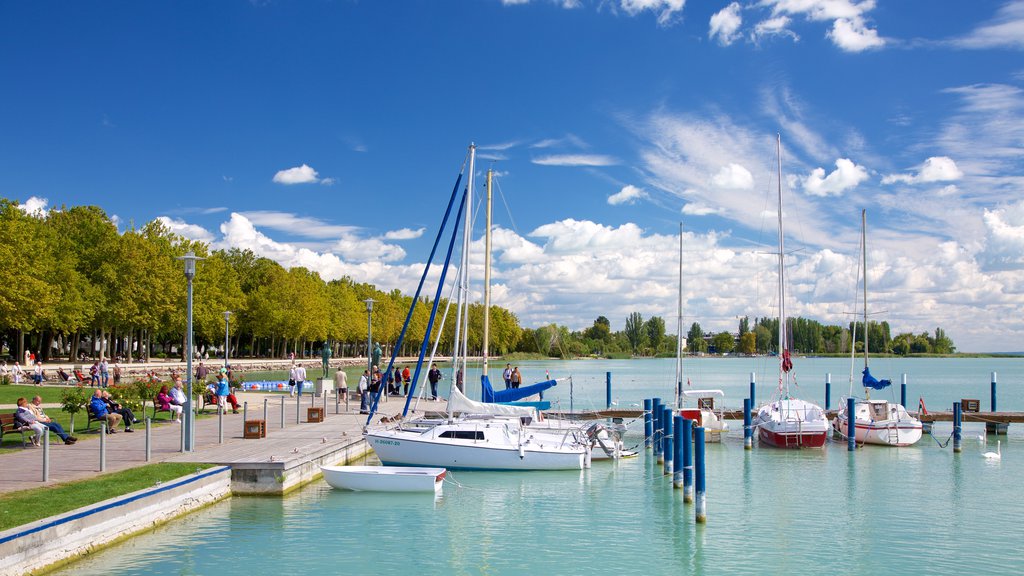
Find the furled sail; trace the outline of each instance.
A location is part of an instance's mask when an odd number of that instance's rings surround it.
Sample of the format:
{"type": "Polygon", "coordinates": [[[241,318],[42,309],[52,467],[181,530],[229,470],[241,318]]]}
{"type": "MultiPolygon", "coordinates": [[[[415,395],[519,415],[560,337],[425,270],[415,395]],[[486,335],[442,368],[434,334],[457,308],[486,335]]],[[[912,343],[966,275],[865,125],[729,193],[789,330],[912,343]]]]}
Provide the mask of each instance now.
{"type": "Polygon", "coordinates": [[[542,392],[558,384],[556,380],[550,380],[524,387],[518,388],[513,388],[495,391],[491,385],[488,376],[481,374],[482,397],[482,401],[491,403],[514,402],[542,392]]]}
{"type": "Polygon", "coordinates": [[[862,383],[865,388],[871,388],[876,390],[880,390],[888,387],[893,383],[887,379],[879,380],[873,377],[870,372],[868,367],[864,367],[863,374],[862,383]]]}

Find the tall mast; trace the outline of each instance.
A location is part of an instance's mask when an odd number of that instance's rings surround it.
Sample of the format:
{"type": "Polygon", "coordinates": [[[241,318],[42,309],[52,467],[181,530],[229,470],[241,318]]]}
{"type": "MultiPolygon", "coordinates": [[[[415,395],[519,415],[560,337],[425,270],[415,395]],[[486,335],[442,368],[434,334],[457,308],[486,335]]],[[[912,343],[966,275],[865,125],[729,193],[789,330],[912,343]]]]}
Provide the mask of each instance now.
{"type": "Polygon", "coordinates": [[[458,303],[456,319],[454,348],[452,365],[453,385],[457,386],[460,392],[465,392],[464,384],[467,348],[465,343],[468,324],[469,251],[471,242],[472,194],[474,182],[475,158],[476,145],[472,142],[469,147],[469,172],[467,182],[467,191],[462,254],[459,277],[460,285],[457,299],[458,303]],[[462,380],[457,376],[460,372],[463,376],[462,380]]]}
{"type": "Polygon", "coordinates": [[[866,237],[866,210],[862,210],[862,242],[863,274],[863,289],[864,321],[863,338],[864,346],[864,361],[865,369],[868,365],[868,323],[867,300],[867,260],[866,237]]]}
{"type": "Polygon", "coordinates": [[[485,256],[484,278],[483,345],[482,355],[483,359],[482,372],[485,377],[488,373],[489,329],[489,314],[491,290],[490,282],[491,268],[491,239],[492,217],[492,182],[493,170],[489,168],[486,174],[486,193],[487,197],[486,206],[485,256]]]}
{"type": "Polygon", "coordinates": [[[682,368],[683,314],[683,301],[682,296],[683,286],[682,282],[683,256],[683,226],[681,221],[679,227],[679,259],[678,298],[677,335],[676,376],[676,407],[681,408],[682,386],[682,368]]]}
{"type": "MultiPolygon", "coordinates": [[[[787,347],[786,338],[786,327],[784,265],[784,239],[782,193],[781,184],[781,135],[777,134],[778,210],[777,216],[778,220],[778,235],[779,255],[778,266],[779,288],[779,308],[780,314],[778,332],[779,343],[778,348],[780,367],[780,381],[784,378],[786,371],[784,366],[787,347]]],[[[787,388],[788,388],[788,378],[786,378],[787,388]]],[[[788,396],[788,389],[786,391],[788,396]]]]}

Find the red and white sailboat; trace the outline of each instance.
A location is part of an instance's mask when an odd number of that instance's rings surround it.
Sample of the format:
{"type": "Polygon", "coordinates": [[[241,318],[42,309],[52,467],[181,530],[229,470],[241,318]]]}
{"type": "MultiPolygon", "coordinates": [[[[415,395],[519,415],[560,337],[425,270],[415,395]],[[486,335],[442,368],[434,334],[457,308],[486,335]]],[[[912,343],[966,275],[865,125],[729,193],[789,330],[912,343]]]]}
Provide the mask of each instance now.
{"type": "Polygon", "coordinates": [[[779,349],[779,381],[778,388],[770,402],[759,409],[753,420],[760,442],[772,446],[783,448],[820,448],[824,444],[831,429],[824,410],[814,403],[792,397],[790,393],[793,366],[789,347],[785,301],[784,237],[781,180],[781,136],[777,138],[778,192],[778,227],[779,327],[778,331],[779,349]]]}

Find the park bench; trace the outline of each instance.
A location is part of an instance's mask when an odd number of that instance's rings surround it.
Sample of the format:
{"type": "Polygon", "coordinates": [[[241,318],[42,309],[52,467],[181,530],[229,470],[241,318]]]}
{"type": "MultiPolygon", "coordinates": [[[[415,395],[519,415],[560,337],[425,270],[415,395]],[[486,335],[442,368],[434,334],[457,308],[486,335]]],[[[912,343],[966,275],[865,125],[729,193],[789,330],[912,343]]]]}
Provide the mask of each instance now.
{"type": "Polygon", "coordinates": [[[22,439],[22,447],[26,447],[26,440],[25,433],[33,431],[30,427],[22,424],[16,420],[14,413],[5,413],[0,415],[0,440],[2,440],[3,435],[6,434],[17,432],[21,433],[22,439]]]}

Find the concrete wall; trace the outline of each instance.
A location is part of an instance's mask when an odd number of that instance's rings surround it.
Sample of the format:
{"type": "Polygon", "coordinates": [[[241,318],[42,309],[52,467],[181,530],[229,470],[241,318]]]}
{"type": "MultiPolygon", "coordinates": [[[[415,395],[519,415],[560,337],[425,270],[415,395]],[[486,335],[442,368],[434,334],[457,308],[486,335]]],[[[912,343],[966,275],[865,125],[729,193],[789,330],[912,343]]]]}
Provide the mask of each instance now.
{"type": "Polygon", "coordinates": [[[231,495],[231,470],[227,467],[217,467],[159,485],[0,533],[0,575],[27,574],[90,552],[130,535],[147,529],[231,495]]]}
{"type": "Polygon", "coordinates": [[[371,452],[369,444],[361,438],[343,446],[331,446],[307,455],[303,458],[287,462],[243,463],[232,464],[232,492],[237,495],[282,495],[315,479],[321,475],[320,466],[327,465],[344,465],[363,457],[371,452]]]}

